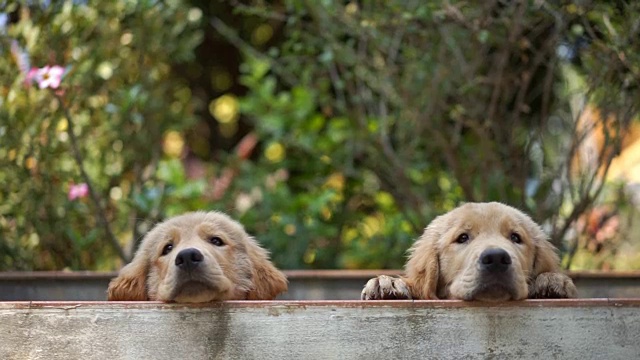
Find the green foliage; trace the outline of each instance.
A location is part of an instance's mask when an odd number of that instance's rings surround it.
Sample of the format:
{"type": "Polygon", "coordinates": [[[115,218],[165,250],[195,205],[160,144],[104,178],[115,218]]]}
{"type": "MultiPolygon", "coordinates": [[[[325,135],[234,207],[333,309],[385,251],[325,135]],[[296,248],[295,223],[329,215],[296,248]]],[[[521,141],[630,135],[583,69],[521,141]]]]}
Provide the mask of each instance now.
{"type": "MultiPolygon", "coordinates": [[[[284,266],[339,267],[397,267],[404,263],[403,252],[435,215],[449,210],[463,201],[501,201],[522,208],[550,230],[553,241],[564,250],[575,223],[597,199],[605,183],[601,180],[638,108],[638,64],[634,54],[639,45],[637,21],[627,15],[640,11],[637,5],[566,4],[554,5],[527,2],[472,4],[467,2],[427,3],[398,1],[349,3],[339,1],[311,2],[284,1],[286,8],[280,30],[284,34],[282,43],[260,55],[250,54],[241,81],[250,91],[241,101],[241,111],[250,117],[264,142],[279,147],[276,153],[269,145],[260,159],[244,169],[244,193],[253,187],[263,190],[266,177],[283,170],[289,175],[275,191],[264,191],[260,200],[242,218],[275,252],[274,257],[284,266]],[[598,128],[605,132],[604,142],[593,163],[583,166],[579,155],[598,128]],[[602,112],[590,125],[575,126],[587,103],[602,112]],[[343,178],[337,198],[325,193],[326,185],[335,175],[343,178]],[[330,217],[316,211],[318,202],[330,211],[330,217]],[[285,237],[286,225],[296,229],[295,235],[285,237]],[[302,258],[304,264],[289,261],[302,258]],[[278,221],[267,223],[271,215],[278,221]],[[386,207],[378,200],[388,199],[386,207]]],[[[256,3],[251,13],[274,14],[278,8],[256,3]]]]}
{"type": "Polygon", "coordinates": [[[118,247],[129,257],[141,236],[162,218],[192,210],[221,209],[241,221],[271,252],[273,260],[282,268],[399,268],[405,263],[405,252],[432,218],[466,201],[501,201],[522,208],[550,230],[552,240],[581,266],[604,267],[602,260],[584,259],[592,244],[580,230],[604,190],[606,202],[632,207],[611,194],[604,179],[637,110],[640,50],[637,4],[589,2],[549,4],[545,2],[358,2],[328,1],[234,2],[232,15],[228,4],[197,1],[140,2],[118,1],[54,2],[48,5],[9,5],[3,11],[12,18],[0,35],[0,235],[0,269],[112,269],[118,265],[118,247]],[[28,55],[32,68],[58,64],[68,69],[58,90],[25,85],[28,74],[16,48],[28,55]],[[88,181],[96,195],[69,199],[70,186],[88,181]],[[580,156],[596,134],[604,139],[587,162],[580,156]],[[259,140],[256,148],[228,150],[242,136],[259,140]],[[221,64],[239,66],[237,58],[228,54],[231,43],[245,56],[239,69],[220,69],[221,64]],[[585,109],[597,109],[599,115],[582,124],[585,109]]]}
{"type": "Polygon", "coordinates": [[[417,231],[398,210],[392,195],[382,190],[374,173],[342,168],[341,161],[352,161],[347,141],[354,134],[347,118],[327,116],[317,112],[318,101],[313,89],[298,86],[286,91],[275,91],[275,77],[266,76],[264,62],[254,61],[247,63],[242,81],[253,92],[241,102],[241,109],[245,114],[256,115],[256,128],[267,145],[263,154],[256,162],[245,164],[236,184],[241,194],[249,194],[258,190],[260,194],[250,210],[238,214],[243,223],[247,224],[254,233],[260,234],[260,240],[271,248],[274,260],[282,266],[289,268],[313,267],[318,268],[346,267],[351,268],[402,267],[405,252],[417,231]]]}
{"type": "Polygon", "coordinates": [[[121,240],[139,234],[130,230],[131,222],[160,216],[158,197],[167,197],[176,201],[192,197],[199,190],[197,184],[184,185],[178,175],[169,174],[172,161],[161,162],[163,136],[169,130],[180,130],[192,124],[191,92],[184,82],[174,76],[172,68],[177,63],[193,60],[193,49],[203,36],[198,27],[200,10],[188,8],[178,1],[168,2],[91,1],[80,3],[65,1],[42,5],[9,5],[4,11],[16,17],[17,21],[8,25],[0,38],[0,94],[0,168],[0,244],[6,248],[0,259],[0,269],[59,269],[65,267],[76,269],[113,268],[116,259],[98,215],[97,206],[87,197],[71,201],[66,198],[71,184],[85,182],[74,159],[69,131],[75,132],[83,164],[115,233],[121,240]],[[68,68],[60,88],[56,90],[25,84],[25,73],[21,73],[15,45],[28,56],[31,66],[60,65],[68,68]],[[163,191],[171,181],[178,189],[163,191]]]}

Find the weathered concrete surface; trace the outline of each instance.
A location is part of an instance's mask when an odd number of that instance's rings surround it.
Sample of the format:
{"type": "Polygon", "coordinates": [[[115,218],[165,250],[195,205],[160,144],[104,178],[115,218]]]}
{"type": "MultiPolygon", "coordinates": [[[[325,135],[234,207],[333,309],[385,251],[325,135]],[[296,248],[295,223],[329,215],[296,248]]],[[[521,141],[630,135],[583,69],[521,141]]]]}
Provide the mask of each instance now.
{"type": "MultiPolygon", "coordinates": [[[[116,272],[0,272],[0,301],[99,301],[106,300],[106,290],[110,279],[116,276],[116,272]]],[[[364,285],[370,278],[381,274],[394,276],[401,273],[396,270],[291,270],[285,271],[290,283],[288,292],[279,296],[279,300],[357,300],[364,285]]],[[[609,273],[587,272],[575,272],[569,273],[576,284],[580,298],[617,298],[640,297],[640,271],[636,272],[617,272],[609,273]]]]}
{"type": "Polygon", "coordinates": [[[640,355],[640,300],[534,300],[490,305],[455,301],[309,302],[230,302],[196,306],[154,303],[0,303],[0,359],[159,359],[435,359],[638,359],[640,355]]]}

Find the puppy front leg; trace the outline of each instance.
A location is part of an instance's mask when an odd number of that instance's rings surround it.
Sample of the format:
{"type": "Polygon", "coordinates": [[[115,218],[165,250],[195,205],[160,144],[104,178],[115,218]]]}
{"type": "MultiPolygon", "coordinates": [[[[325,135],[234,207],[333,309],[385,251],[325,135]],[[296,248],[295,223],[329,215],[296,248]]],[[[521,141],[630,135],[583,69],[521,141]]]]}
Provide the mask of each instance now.
{"type": "Polygon", "coordinates": [[[404,280],[400,278],[396,278],[384,275],[383,275],[370,279],[365,286],[361,294],[361,300],[389,300],[412,299],[410,288],[404,280]]]}
{"type": "Polygon", "coordinates": [[[573,298],[577,297],[577,290],[571,278],[562,273],[552,272],[546,272],[538,275],[529,285],[529,294],[528,298],[536,299],[555,298],[573,298]]]}

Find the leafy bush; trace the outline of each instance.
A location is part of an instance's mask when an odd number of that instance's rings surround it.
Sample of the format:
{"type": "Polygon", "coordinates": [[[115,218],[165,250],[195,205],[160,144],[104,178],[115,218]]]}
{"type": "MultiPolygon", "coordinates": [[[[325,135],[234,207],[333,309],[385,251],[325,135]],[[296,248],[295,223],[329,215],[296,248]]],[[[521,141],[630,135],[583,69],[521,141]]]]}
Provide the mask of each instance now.
{"type": "Polygon", "coordinates": [[[193,60],[193,49],[203,36],[198,27],[202,11],[177,1],[168,2],[90,1],[81,3],[66,1],[27,5],[9,4],[4,10],[10,17],[0,36],[0,93],[0,168],[0,243],[4,248],[0,260],[0,269],[59,269],[65,267],[77,269],[113,269],[118,256],[127,258],[131,249],[122,249],[118,239],[137,238],[144,229],[139,226],[163,215],[154,199],[160,196],[175,196],[162,190],[167,177],[180,176],[170,173],[171,162],[165,162],[162,144],[166,133],[182,130],[193,123],[190,89],[171,72],[174,64],[193,60]],[[41,87],[29,79],[31,67],[40,68],[59,64],[67,69],[59,87],[41,87]],[[74,184],[87,184],[91,190],[70,201],[68,192],[74,184]]]}
{"type": "Polygon", "coordinates": [[[256,4],[246,13],[261,15],[282,32],[283,43],[256,55],[219,19],[213,19],[213,26],[250,55],[241,81],[250,91],[241,101],[241,110],[251,118],[266,147],[262,158],[244,169],[244,192],[258,186],[263,199],[242,216],[275,251],[276,260],[287,266],[350,267],[400,267],[405,260],[401,253],[431,219],[465,201],[501,201],[524,209],[549,230],[553,242],[565,251],[576,223],[594,203],[605,184],[606,173],[637,110],[638,102],[638,21],[628,15],[640,11],[638,4],[604,5],[597,3],[551,5],[545,2],[494,2],[480,5],[466,2],[426,3],[401,1],[349,3],[334,1],[307,3],[284,1],[284,7],[256,4]],[[264,180],[281,170],[289,176],[272,190],[265,190],[264,180]],[[581,155],[597,135],[604,140],[588,159],[581,155]],[[598,109],[599,116],[586,116],[590,109],[598,109]]]}
{"type": "Polygon", "coordinates": [[[202,1],[134,2],[118,0],[9,5],[3,10],[8,20],[0,33],[0,184],[0,269],[112,269],[130,257],[142,235],[160,219],[192,209],[219,209],[237,218],[270,249],[277,265],[284,268],[400,268],[406,250],[433,217],[466,201],[502,201],[522,208],[543,224],[566,255],[567,267],[575,255],[579,266],[606,267],[595,253],[603,243],[615,248],[620,241],[592,242],[599,234],[584,224],[600,216],[599,202],[606,201],[633,214],[626,190],[606,183],[610,163],[622,147],[624,136],[637,113],[640,52],[638,17],[640,4],[588,2],[575,3],[521,2],[387,2],[300,1],[211,3],[202,1]],[[230,43],[243,55],[242,65],[229,52],[230,43]],[[65,68],[61,84],[57,86],[55,64],[65,68]]]}

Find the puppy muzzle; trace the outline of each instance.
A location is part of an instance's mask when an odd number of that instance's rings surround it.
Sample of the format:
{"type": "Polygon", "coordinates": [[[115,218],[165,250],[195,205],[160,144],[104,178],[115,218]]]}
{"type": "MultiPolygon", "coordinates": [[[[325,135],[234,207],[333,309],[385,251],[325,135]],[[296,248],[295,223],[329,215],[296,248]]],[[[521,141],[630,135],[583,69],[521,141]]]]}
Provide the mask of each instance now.
{"type": "Polygon", "coordinates": [[[515,276],[513,269],[512,259],[508,252],[500,248],[490,248],[483,251],[480,255],[477,262],[478,274],[475,288],[468,295],[468,300],[476,300],[493,301],[514,299],[517,295],[515,276]]]}

